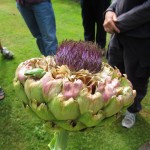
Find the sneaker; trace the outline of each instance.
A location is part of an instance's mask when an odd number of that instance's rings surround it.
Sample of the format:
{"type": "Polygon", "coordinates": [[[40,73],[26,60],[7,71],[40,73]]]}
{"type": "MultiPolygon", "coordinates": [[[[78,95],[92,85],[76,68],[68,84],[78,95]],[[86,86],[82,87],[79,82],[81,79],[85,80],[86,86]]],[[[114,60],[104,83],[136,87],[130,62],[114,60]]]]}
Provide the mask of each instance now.
{"type": "Polygon", "coordinates": [[[0,100],[4,99],[5,95],[4,97],[4,92],[2,88],[0,86],[0,100]]]}
{"type": "Polygon", "coordinates": [[[131,113],[128,111],[127,110],[124,118],[122,121],[122,126],[127,128],[131,128],[135,123],[135,119],[136,115],[135,113],[131,113]]]}
{"type": "Polygon", "coordinates": [[[14,55],[14,54],[5,47],[4,46],[1,50],[2,55],[7,59],[12,59],[14,55]]]}

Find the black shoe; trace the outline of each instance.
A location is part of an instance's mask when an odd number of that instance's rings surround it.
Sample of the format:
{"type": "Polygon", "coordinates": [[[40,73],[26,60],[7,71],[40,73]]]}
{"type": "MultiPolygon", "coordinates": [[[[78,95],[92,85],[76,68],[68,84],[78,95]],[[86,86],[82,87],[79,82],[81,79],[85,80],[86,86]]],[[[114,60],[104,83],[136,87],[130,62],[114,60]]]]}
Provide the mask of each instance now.
{"type": "Polygon", "coordinates": [[[7,59],[13,59],[14,54],[5,47],[3,47],[3,49],[1,51],[3,57],[7,59]]]}

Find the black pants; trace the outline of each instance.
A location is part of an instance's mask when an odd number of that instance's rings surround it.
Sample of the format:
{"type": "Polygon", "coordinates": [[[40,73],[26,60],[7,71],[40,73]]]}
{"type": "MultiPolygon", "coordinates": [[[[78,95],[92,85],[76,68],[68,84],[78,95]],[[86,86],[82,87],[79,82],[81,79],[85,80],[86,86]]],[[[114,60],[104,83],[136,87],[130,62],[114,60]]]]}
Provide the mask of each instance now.
{"type": "Polygon", "coordinates": [[[108,52],[108,63],[112,66],[114,67],[115,65],[119,70],[120,68],[121,73],[126,74],[127,74],[128,79],[130,80],[132,84],[134,89],[137,91],[137,95],[133,104],[133,105],[128,108],[128,111],[134,113],[139,112],[141,109],[141,100],[143,99],[147,92],[147,90],[150,74],[150,38],[136,38],[120,35],[113,35],[110,41],[108,52]]]}
{"type": "Polygon", "coordinates": [[[84,35],[85,41],[91,41],[95,42],[102,48],[104,48],[106,44],[106,33],[103,27],[104,18],[103,14],[104,12],[110,4],[110,0],[81,0],[82,15],[84,31],[84,35]]]}

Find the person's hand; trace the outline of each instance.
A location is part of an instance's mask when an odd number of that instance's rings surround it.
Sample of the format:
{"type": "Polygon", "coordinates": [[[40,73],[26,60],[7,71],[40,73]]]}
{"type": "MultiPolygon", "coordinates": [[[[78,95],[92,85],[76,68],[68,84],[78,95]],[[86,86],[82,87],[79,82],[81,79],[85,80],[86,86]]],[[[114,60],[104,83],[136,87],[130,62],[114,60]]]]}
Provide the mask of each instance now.
{"type": "Polygon", "coordinates": [[[115,24],[116,20],[117,22],[117,17],[115,13],[111,11],[107,11],[109,12],[106,12],[105,17],[104,24],[103,24],[105,31],[112,34],[113,33],[120,33],[120,31],[115,24]]]}

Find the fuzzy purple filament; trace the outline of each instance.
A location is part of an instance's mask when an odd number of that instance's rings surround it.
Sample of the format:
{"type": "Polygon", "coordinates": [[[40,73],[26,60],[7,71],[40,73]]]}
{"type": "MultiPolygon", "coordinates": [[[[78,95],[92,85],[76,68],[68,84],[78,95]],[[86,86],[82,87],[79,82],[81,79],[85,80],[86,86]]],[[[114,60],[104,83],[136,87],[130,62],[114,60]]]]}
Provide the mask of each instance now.
{"type": "Polygon", "coordinates": [[[99,72],[101,70],[102,56],[101,52],[97,45],[91,42],[77,41],[68,40],[70,41],[65,40],[67,41],[63,41],[61,45],[58,48],[56,55],[56,63],[61,66],[62,65],[67,65],[71,71],[78,71],[82,69],[88,70],[93,73],[99,72]]]}

